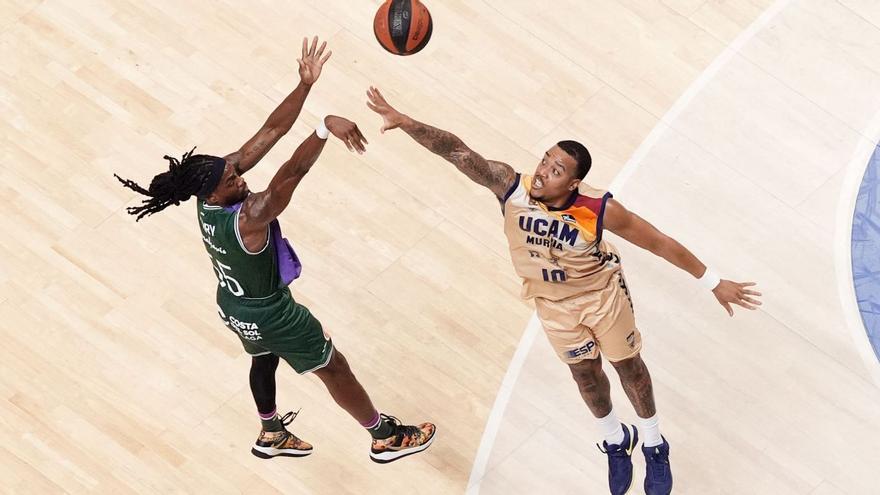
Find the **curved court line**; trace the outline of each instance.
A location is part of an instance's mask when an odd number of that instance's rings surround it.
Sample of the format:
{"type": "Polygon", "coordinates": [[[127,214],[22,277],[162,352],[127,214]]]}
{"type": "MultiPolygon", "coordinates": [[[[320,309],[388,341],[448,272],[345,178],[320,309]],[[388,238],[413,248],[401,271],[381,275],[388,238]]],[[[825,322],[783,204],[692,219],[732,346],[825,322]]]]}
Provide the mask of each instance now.
{"type": "MultiPolygon", "coordinates": [[[[641,162],[690,102],[739,51],[755,35],[794,0],[778,0],[766,10],[732,42],[716,58],[686,90],[660,120],[647,137],[640,145],[612,182],[608,188],[617,194],[639,166],[641,162]]],[[[494,442],[501,425],[501,420],[511,397],[515,385],[534,340],[540,329],[540,324],[534,312],[525,329],[515,353],[506,372],[486,424],[472,468],[465,495],[478,495],[494,442]]]]}
{"type": "Polygon", "coordinates": [[[847,166],[841,190],[836,213],[836,224],[834,240],[834,254],[838,291],[846,323],[857,350],[876,385],[880,387],[880,365],[868,338],[858,305],[853,278],[851,244],[853,215],[862,179],[869,164],[880,137],[880,112],[873,119],[867,129],[862,133],[865,138],[861,140],[850,162],[847,166]]]}
{"type": "Polygon", "coordinates": [[[480,487],[494,442],[501,425],[501,421],[521,370],[540,328],[537,314],[533,312],[518,345],[514,355],[503,379],[491,411],[488,418],[473,465],[466,493],[468,495],[475,495],[479,493],[480,487]]]}

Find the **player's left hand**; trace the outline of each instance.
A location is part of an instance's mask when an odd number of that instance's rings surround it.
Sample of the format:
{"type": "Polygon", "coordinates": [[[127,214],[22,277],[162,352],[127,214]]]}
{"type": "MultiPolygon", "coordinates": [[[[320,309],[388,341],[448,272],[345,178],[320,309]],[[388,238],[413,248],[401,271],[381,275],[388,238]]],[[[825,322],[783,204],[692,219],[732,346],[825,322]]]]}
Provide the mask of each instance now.
{"type": "Polygon", "coordinates": [[[762,293],[746,288],[757,285],[753,282],[739,283],[723,279],[712,291],[718,301],[727,311],[731,318],[734,314],[731,304],[735,304],[750,310],[754,310],[763,303],[755,297],[760,297],[762,293]]]}
{"type": "Polygon", "coordinates": [[[323,54],[326,47],[326,42],[321,43],[320,48],[318,48],[318,38],[316,35],[313,39],[310,48],[307,38],[303,38],[302,53],[302,57],[297,60],[299,67],[299,73],[302,83],[309,86],[313,85],[320,76],[323,64],[331,57],[333,51],[327,51],[326,55],[323,54]]]}

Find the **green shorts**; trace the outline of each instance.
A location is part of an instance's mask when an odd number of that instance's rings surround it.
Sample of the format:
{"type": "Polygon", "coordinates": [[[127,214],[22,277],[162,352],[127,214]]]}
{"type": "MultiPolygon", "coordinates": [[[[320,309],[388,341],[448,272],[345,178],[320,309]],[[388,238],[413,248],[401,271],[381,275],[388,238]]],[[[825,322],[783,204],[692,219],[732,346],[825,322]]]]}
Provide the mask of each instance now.
{"type": "Polygon", "coordinates": [[[333,352],[332,342],[324,333],[321,324],[306,307],[295,302],[286,286],[267,298],[255,299],[235,297],[226,290],[217,290],[217,300],[220,315],[227,327],[237,334],[246,352],[252,356],[274,354],[285,360],[297,373],[304,374],[322,368],[328,364],[333,352]]]}

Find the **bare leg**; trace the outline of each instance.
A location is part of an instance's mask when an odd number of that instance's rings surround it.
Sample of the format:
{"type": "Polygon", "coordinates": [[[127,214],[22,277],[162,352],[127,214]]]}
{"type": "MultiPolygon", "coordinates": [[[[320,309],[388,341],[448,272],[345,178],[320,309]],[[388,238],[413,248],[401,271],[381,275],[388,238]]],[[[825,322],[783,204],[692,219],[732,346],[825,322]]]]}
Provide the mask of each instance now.
{"type": "Polygon", "coordinates": [[[602,418],[607,416],[612,411],[612,405],[610,395],[610,383],[608,378],[602,369],[601,357],[594,359],[587,359],[575,364],[568,364],[574,380],[577,384],[581,395],[588,407],[596,418],[602,418]]]}
{"type": "Polygon", "coordinates": [[[312,372],[320,378],[337,404],[345,410],[361,424],[366,424],[376,417],[376,410],[366,392],[353,373],[346,359],[339,350],[334,350],[334,354],[327,366],[312,372]]]}
{"type": "Polygon", "coordinates": [[[638,416],[642,418],[650,418],[656,414],[656,408],[653,391],[652,381],[648,369],[639,354],[631,358],[618,362],[612,363],[618,374],[623,387],[638,416]]]}

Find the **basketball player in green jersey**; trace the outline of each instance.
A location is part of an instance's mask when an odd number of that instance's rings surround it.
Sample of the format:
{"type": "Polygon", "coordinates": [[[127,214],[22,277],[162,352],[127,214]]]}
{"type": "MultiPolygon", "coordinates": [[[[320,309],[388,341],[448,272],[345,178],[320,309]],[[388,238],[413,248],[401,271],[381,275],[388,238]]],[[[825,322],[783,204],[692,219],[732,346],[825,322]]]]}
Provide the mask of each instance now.
{"type": "Polygon", "coordinates": [[[304,39],[299,68],[300,84],[269,117],[260,130],[237,151],[222,157],[187,153],[179,160],[166,156],[170,164],[169,170],[154,177],[148,190],[119,177],[123,185],[149,197],[142,206],[127,208],[138,219],[196,196],[200,232],[218,281],[217,300],[220,315],[227,327],[238,335],[246,352],[251,355],[250,385],[262,423],[262,430],[251,452],[261,458],[310,455],[313,447],[285,429],[295,416],[293,412],[278,417],[275,400],[275,373],[280,357],[300,374],[313,373],[321,379],[336,402],[366,428],[373,438],[370,456],[374,462],[385,463],[425,450],[433,442],[434,424],[403,425],[395,418],[378,412],[341,353],[324,332],[320,323],[308,310],[293,299],[287,285],[300,274],[301,266],[291,246],[282,236],[277,218],[288,205],[295,189],[318,158],[330,133],[342,140],[350,150],[364,152],[365,139],[355,124],[341,117],[328,116],[280,168],[265,191],[250,193],[242,175],[255,166],[277,141],[290,130],[330,54],[324,55],[326,43],[317,48],[317,36],[309,47],[304,39]]]}
{"type": "Polygon", "coordinates": [[[601,355],[617,369],[621,383],[640,420],[647,470],[643,486],[648,495],[670,494],[672,482],[668,442],[660,434],[650,374],[640,355],[641,337],[635,324],[632,303],[616,248],[601,236],[606,228],[622,238],[661,257],[695,277],[711,291],[732,317],[731,303],[754,310],[761,294],[749,288],[754,283],[738,283],[718,278],[686,248],[611,198],[610,192],[595,189],[582,182],[591,166],[591,156],[585,146],[573,141],[561,141],[545,153],[532,176],[518,174],[507,164],[485,159],[451,133],[426,125],[394,110],[374,87],[368,91],[368,106],[383,118],[382,132],[399,127],[421,145],[450,162],[471,179],[492,191],[501,203],[512,262],[523,281],[523,297],[534,300],[538,316],[548,338],[561,360],[567,364],[586,404],[597,419],[604,438],[601,450],[608,455],[610,492],[615,495],[627,493],[633,478],[631,455],[638,442],[639,429],[621,424],[612,408],[609,379],[602,369],[601,355]]]}

